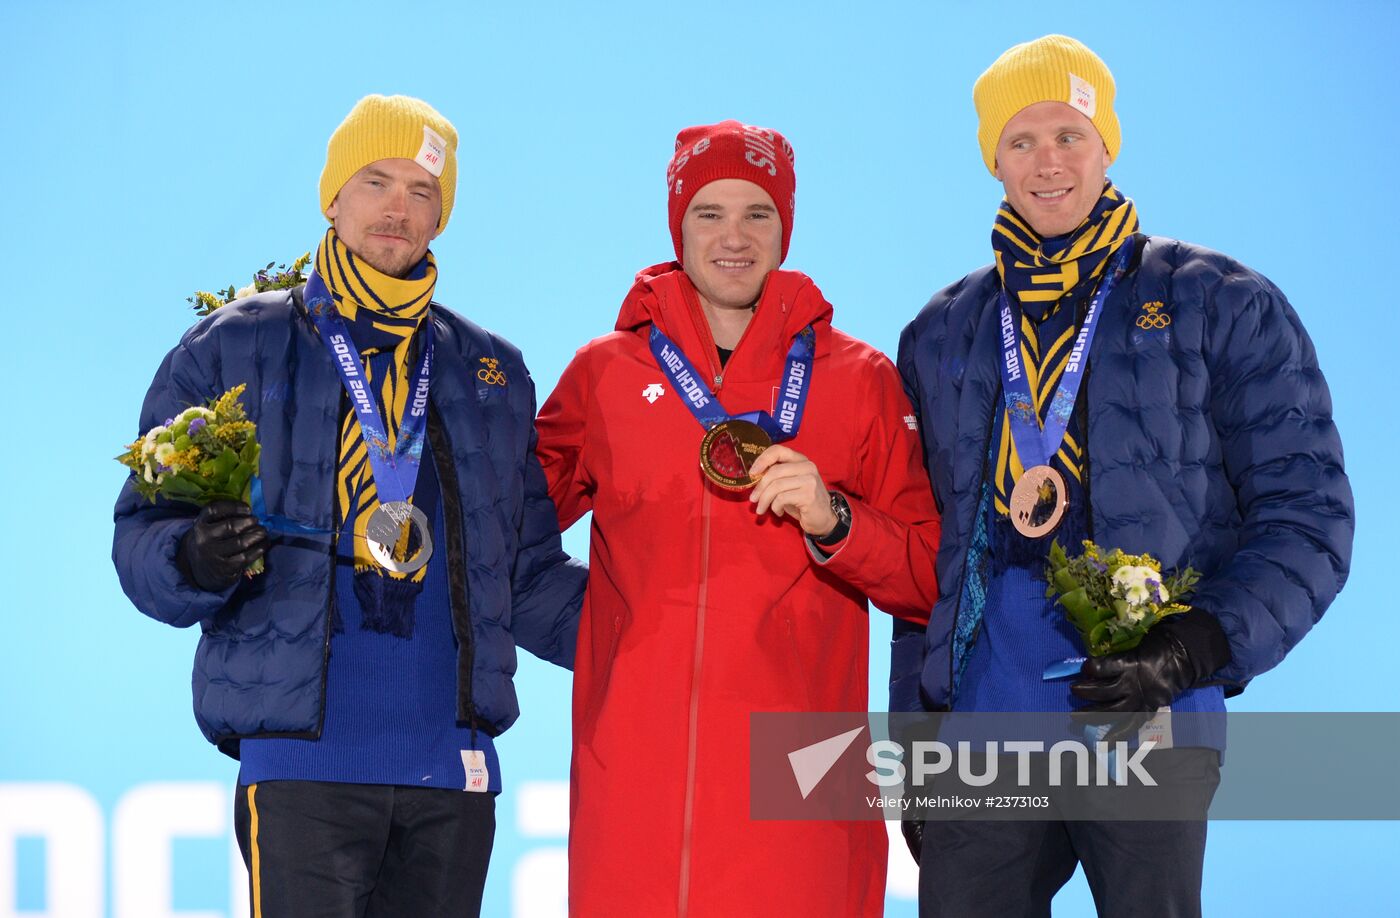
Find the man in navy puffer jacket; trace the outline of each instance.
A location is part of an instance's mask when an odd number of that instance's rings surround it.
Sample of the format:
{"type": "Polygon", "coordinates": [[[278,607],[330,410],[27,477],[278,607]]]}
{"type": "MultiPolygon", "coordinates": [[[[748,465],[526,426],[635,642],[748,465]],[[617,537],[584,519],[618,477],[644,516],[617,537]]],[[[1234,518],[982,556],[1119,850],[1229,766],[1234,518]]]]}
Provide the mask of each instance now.
{"type": "MultiPolygon", "coordinates": [[[[995,262],[938,292],[902,334],[898,362],[923,432],[927,462],[944,525],[937,566],[941,594],[925,634],[899,622],[893,650],[891,711],[1221,712],[1224,698],[1279,662],[1323,614],[1347,578],[1353,530],[1353,506],[1328,392],[1309,339],[1283,294],[1263,276],[1220,254],[1180,241],[1138,234],[1135,207],[1105,176],[1120,144],[1112,77],[1100,58],[1073,38],[1050,36],[1008,49],[978,81],[974,92],[984,162],[1006,191],[992,234],[995,262]],[[1187,612],[1163,620],[1134,650],[1090,659],[1072,682],[1047,677],[1046,665],[1084,654],[1079,637],[1045,593],[1043,572],[1052,539],[1074,552],[1084,538],[1131,553],[1150,553],[1168,570],[1189,565],[1203,573],[1187,612]]],[[[1199,915],[1205,822],[1169,822],[908,822],[904,831],[921,866],[920,907],[923,916],[1048,915],[1051,898],[1082,862],[1101,915],[1199,915]]],[[[1188,755],[1211,788],[1219,773],[1215,748],[1162,750],[1158,755],[1188,755]]]]}
{"type": "Polygon", "coordinates": [[[535,453],[533,385],[517,349],[431,300],[437,267],[427,244],[447,225],[456,185],[456,132],[434,109],[415,98],[372,96],[360,101],[330,139],[320,201],[331,226],[317,251],[316,270],[305,287],[259,294],[220,308],[188,332],[159,368],[141,411],[142,431],[239,384],[262,446],[260,507],[221,501],[200,510],[161,499],[150,505],[127,484],[118,500],[113,555],[123,588],[140,611],[177,627],[200,626],[193,684],[196,719],[208,740],[241,761],[235,818],[257,916],[476,914],[494,835],[494,798],[502,786],[493,742],[520,714],[513,685],[517,646],[571,669],[587,568],[562,553],[555,512],[535,453]],[[395,500],[412,507],[414,523],[394,518],[398,542],[368,528],[395,500]],[[246,578],[242,570],[261,556],[266,571],[246,578]],[[390,461],[371,451],[386,432],[390,461]]]}

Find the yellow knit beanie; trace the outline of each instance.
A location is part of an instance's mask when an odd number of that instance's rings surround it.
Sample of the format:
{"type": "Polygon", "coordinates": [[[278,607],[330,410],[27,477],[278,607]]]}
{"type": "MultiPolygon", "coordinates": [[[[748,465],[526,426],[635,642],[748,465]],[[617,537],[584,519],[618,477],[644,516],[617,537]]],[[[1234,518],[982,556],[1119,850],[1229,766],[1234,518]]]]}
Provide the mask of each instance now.
{"type": "Polygon", "coordinates": [[[1005,124],[1022,109],[1042,101],[1064,102],[1083,114],[1094,124],[1112,160],[1116,160],[1121,142],[1120,124],[1114,111],[1115,82],[1105,63],[1081,42],[1063,35],[1050,35],[1017,45],[1004,52],[978,79],[972,92],[979,119],[978,139],[987,168],[995,174],[996,149],[1005,124]]]}
{"type": "Polygon", "coordinates": [[[439,234],[445,227],[453,207],[457,172],[456,154],[458,135],[451,123],[425,102],[408,96],[369,95],[359,101],[332,135],[328,143],[326,163],[320,179],[320,205],[324,214],[346,182],[364,166],[383,159],[400,158],[412,160],[438,179],[442,206],[438,229],[439,234]]]}

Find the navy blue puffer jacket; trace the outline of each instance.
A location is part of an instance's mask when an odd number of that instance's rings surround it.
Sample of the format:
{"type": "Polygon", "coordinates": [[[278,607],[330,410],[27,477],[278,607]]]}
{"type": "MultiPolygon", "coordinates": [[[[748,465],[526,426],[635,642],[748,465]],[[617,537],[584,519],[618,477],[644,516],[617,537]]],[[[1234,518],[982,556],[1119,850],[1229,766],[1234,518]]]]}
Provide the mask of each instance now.
{"type": "MultiPolygon", "coordinates": [[[[442,488],[447,539],[432,563],[447,563],[458,652],[458,718],[497,736],[520,714],[513,684],[517,644],[552,662],[572,669],[586,567],[562,553],[555,512],[534,452],[534,388],[518,350],[502,339],[434,303],[429,314],[436,331],[428,433],[442,488]]],[[[191,505],[142,499],[127,482],[116,504],[113,557],[123,589],[141,612],[180,628],[198,624],[203,633],[196,652],[193,683],[195,717],[207,738],[236,757],[239,737],[276,735],[313,738],[320,734],[333,595],[332,546],[329,537],[274,535],[264,573],[220,593],[205,592],[185,582],[173,563],[177,545],[197,514],[191,505]]],[[[160,365],[141,410],[141,431],[239,384],[248,384],[242,402],[258,426],[266,511],[327,532],[333,527],[333,496],[343,389],[330,356],[300,302],[299,292],[267,292],[222,308],[190,330],[160,365]]]]}
{"type": "MultiPolygon", "coordinates": [[[[1191,565],[1204,574],[1192,604],[1216,615],[1229,639],[1232,661],[1215,676],[1232,693],[1279,662],[1321,616],[1347,579],[1354,526],[1353,504],[1328,390],[1309,339],[1283,294],[1261,275],[1216,252],[1162,237],[1137,237],[1134,261],[1106,304],[1092,348],[1081,398],[1088,427],[1087,469],[1090,536],[1106,547],[1152,553],[1168,568],[1191,565]]],[[[902,333],[898,364],[920,420],[928,467],[944,525],[936,570],[941,592],[925,635],[897,632],[892,663],[891,710],[920,710],[919,687],[926,707],[941,709],[951,704],[955,628],[960,615],[969,542],[987,465],[989,434],[1001,401],[998,275],[989,265],[939,292],[902,333]]]]}

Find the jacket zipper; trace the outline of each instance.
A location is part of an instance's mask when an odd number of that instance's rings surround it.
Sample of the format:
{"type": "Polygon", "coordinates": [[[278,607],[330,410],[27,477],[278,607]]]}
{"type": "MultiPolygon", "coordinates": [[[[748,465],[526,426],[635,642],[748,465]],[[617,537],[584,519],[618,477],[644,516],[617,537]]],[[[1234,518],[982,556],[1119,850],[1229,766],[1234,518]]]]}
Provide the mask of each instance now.
{"type": "Polygon", "coordinates": [[[454,634],[459,644],[458,683],[458,715],[475,731],[478,725],[477,713],[474,705],[473,684],[475,645],[471,627],[470,600],[466,575],[466,550],[462,525],[459,484],[450,441],[439,412],[430,400],[428,423],[428,437],[433,456],[434,466],[438,474],[447,550],[449,596],[454,634]],[[461,577],[451,575],[456,570],[463,572],[461,577]]]}
{"type": "MultiPolygon", "coordinates": [[[[712,390],[716,395],[723,384],[725,367],[719,363],[718,348],[709,325],[708,319],[699,303],[698,293],[687,297],[688,305],[692,308],[702,341],[706,346],[707,365],[711,371],[712,390]]],[[[731,353],[731,359],[746,339],[756,314],[756,305],[749,321],[731,353]]]]}
{"type": "MultiPolygon", "coordinates": [[[[705,613],[708,600],[708,574],[711,528],[712,493],[702,482],[702,524],[699,590],[698,594],[691,694],[688,715],[686,782],[678,895],[678,918],[684,918],[688,913],[688,905],[696,772],[699,702],[703,658],[705,613]]],[[[712,374],[713,392],[717,395],[723,384],[724,368],[720,365],[717,346],[697,294],[689,304],[694,312],[702,341],[705,345],[707,364],[712,374]]],[[[731,354],[731,359],[743,342],[753,324],[752,317],[731,354]]]]}
{"type": "Polygon", "coordinates": [[[678,917],[685,918],[688,912],[688,902],[696,772],[699,701],[703,657],[705,612],[708,600],[708,572],[711,526],[712,495],[709,488],[705,486],[702,501],[702,528],[699,589],[697,609],[691,695],[688,716],[686,780],[678,903],[678,917]]]}
{"type": "Polygon", "coordinates": [[[719,364],[718,349],[703,309],[696,302],[695,306],[699,319],[698,324],[705,347],[707,364],[711,371],[711,378],[712,390],[717,394],[723,383],[724,367],[719,364]]]}
{"type": "MultiPolygon", "coordinates": [[[[976,516],[984,511],[981,505],[981,493],[987,485],[987,474],[989,466],[987,456],[996,422],[996,412],[1000,410],[1002,399],[1002,389],[998,387],[993,409],[990,415],[981,453],[982,457],[982,469],[978,489],[978,497],[975,502],[974,517],[971,522],[973,530],[969,530],[969,544],[972,540],[970,535],[977,525],[976,516]]],[[[954,699],[954,692],[956,665],[955,643],[964,589],[959,589],[953,613],[952,632],[950,636],[948,684],[948,703],[940,707],[945,710],[951,710],[954,699]]],[[[970,544],[963,561],[963,580],[964,586],[969,575],[969,561],[973,552],[970,544]]],[[[967,651],[975,644],[980,632],[982,624],[980,620],[968,644],[967,651]]]]}
{"type": "MultiPolygon", "coordinates": [[[[338,610],[336,577],[337,573],[339,532],[333,532],[329,542],[329,562],[330,568],[321,675],[320,680],[320,699],[318,723],[313,737],[318,740],[323,734],[326,707],[329,661],[334,623],[338,610]]],[[[328,500],[331,511],[331,521],[334,526],[335,518],[336,486],[338,474],[339,429],[348,408],[348,394],[340,387],[333,438],[337,450],[336,467],[330,477],[328,500]]],[[[300,306],[300,297],[296,298],[300,306]]]]}

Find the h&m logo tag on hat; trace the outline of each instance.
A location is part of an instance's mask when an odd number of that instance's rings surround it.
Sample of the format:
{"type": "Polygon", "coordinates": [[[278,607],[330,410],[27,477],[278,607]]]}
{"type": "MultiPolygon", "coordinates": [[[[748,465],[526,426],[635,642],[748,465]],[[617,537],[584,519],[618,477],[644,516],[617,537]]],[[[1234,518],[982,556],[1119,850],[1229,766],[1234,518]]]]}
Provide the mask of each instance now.
{"type": "Polygon", "coordinates": [[[1093,118],[1096,112],[1096,91],[1092,84],[1069,72],[1068,76],[1070,93],[1067,101],[1070,105],[1083,113],[1086,117],[1093,118]]]}
{"type": "Polygon", "coordinates": [[[445,163],[448,145],[445,139],[425,124],[423,128],[423,141],[420,150],[413,160],[435,177],[441,177],[445,163]]]}

